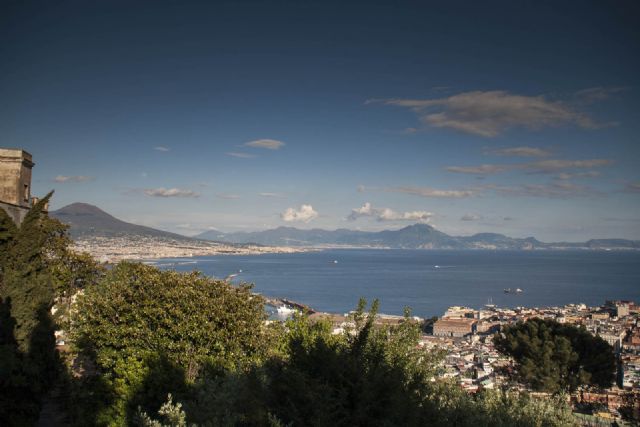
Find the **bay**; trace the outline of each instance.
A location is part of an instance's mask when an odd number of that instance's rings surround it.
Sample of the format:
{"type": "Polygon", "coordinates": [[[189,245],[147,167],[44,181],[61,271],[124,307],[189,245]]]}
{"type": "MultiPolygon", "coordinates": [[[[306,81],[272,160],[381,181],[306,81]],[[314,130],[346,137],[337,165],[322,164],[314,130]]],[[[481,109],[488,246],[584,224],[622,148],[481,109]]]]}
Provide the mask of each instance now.
{"type": "Polygon", "coordinates": [[[389,314],[402,314],[405,307],[411,307],[413,316],[428,317],[442,314],[448,306],[463,305],[478,308],[490,302],[501,307],[533,306],[556,306],[572,303],[584,303],[591,306],[601,305],[608,299],[634,300],[640,303],[640,252],[609,251],[447,251],[425,250],[376,250],[344,249],[290,254],[266,254],[250,256],[216,256],[155,260],[158,267],[185,271],[198,270],[207,275],[222,278],[235,273],[233,283],[245,282],[254,283],[256,292],[269,296],[285,298],[306,304],[319,311],[343,313],[353,309],[361,296],[371,301],[375,298],[380,300],[380,311],[389,314]],[[504,293],[505,288],[522,288],[522,293],[504,293]]]}

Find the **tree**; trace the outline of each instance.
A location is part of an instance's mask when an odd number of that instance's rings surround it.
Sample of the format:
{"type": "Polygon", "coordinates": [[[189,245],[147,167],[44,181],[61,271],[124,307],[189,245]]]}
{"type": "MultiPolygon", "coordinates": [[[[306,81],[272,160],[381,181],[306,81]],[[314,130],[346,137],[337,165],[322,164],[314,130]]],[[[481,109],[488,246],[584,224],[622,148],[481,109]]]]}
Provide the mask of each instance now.
{"type": "Polygon", "coordinates": [[[362,299],[352,319],[354,327],[343,335],[332,335],[329,325],[322,323],[311,323],[305,318],[299,318],[288,324],[288,359],[271,367],[267,397],[269,410],[286,424],[303,425],[310,422],[315,425],[419,425],[427,422],[424,404],[429,392],[429,382],[434,376],[440,355],[428,352],[417,346],[421,327],[406,314],[404,322],[395,327],[373,325],[377,314],[378,302],[374,301],[368,314],[364,311],[365,303],[362,299]]]}
{"type": "Polygon", "coordinates": [[[591,334],[583,328],[562,324],[551,320],[531,319],[505,328],[501,334],[495,336],[494,343],[499,351],[514,358],[517,364],[517,378],[528,384],[535,390],[552,392],[571,391],[582,385],[589,385],[604,388],[609,387],[613,382],[615,377],[616,363],[612,348],[606,341],[591,334]]]}
{"type": "Polygon", "coordinates": [[[362,301],[352,318],[352,327],[345,334],[334,334],[328,322],[312,322],[305,316],[298,316],[286,323],[279,352],[262,366],[258,365],[249,371],[217,377],[215,381],[206,381],[190,401],[180,399],[181,407],[173,405],[171,399],[160,407],[159,417],[151,417],[139,411],[140,425],[163,425],[151,418],[164,418],[170,425],[169,411],[183,423],[188,419],[190,425],[235,425],[390,426],[454,426],[465,427],[492,426],[555,427],[576,425],[569,407],[561,396],[550,399],[534,399],[525,394],[484,391],[472,397],[454,384],[437,378],[437,362],[443,356],[417,347],[420,325],[407,317],[399,326],[379,326],[374,323],[377,306],[375,301],[369,313],[364,312],[365,305],[362,301]]]}
{"type": "Polygon", "coordinates": [[[187,273],[164,271],[138,263],[122,262],[109,271],[97,286],[88,287],[78,300],[74,320],[74,339],[80,352],[94,362],[110,391],[106,397],[111,402],[104,410],[104,417],[116,420],[116,424],[123,424],[129,421],[138,405],[147,410],[162,402],[169,392],[179,394],[211,372],[240,371],[264,360],[270,347],[269,336],[264,325],[266,318],[262,298],[251,293],[251,287],[246,285],[235,287],[226,282],[208,278],[197,272],[187,273]]]}
{"type": "Polygon", "coordinates": [[[19,227],[15,225],[5,212],[0,209],[0,368],[1,374],[0,379],[0,419],[5,418],[9,425],[28,425],[37,419],[41,399],[51,386],[58,371],[58,359],[55,350],[54,327],[49,311],[53,302],[53,291],[47,263],[47,244],[53,233],[44,208],[50,197],[51,193],[32,207],[19,227]]]}

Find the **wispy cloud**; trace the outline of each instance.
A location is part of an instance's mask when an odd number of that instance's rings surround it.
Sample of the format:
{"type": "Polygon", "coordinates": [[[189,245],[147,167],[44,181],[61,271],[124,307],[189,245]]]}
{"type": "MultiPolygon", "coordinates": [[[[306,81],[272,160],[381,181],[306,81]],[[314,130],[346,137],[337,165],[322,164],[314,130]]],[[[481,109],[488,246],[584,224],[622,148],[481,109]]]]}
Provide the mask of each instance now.
{"type": "Polygon", "coordinates": [[[508,196],[535,197],[550,198],[566,198],[596,196],[601,195],[600,192],[591,187],[575,184],[570,182],[559,181],[546,184],[528,184],[517,186],[504,186],[492,185],[485,187],[494,191],[499,195],[508,196]]]}
{"type": "Polygon", "coordinates": [[[254,158],[257,156],[256,155],[248,153],[240,152],[228,152],[225,154],[232,157],[241,158],[254,158]]]}
{"type": "Polygon", "coordinates": [[[244,144],[246,146],[256,148],[262,148],[272,150],[278,150],[286,144],[283,142],[278,140],[268,139],[259,139],[257,140],[251,141],[244,144]]]}
{"type": "Polygon", "coordinates": [[[515,169],[521,167],[519,165],[481,164],[483,165],[471,166],[449,166],[445,168],[449,172],[469,174],[480,175],[486,175],[495,174],[515,169]]]}
{"type": "Polygon", "coordinates": [[[361,193],[371,191],[392,192],[409,194],[427,198],[462,198],[471,197],[479,194],[478,189],[461,189],[449,190],[437,189],[430,187],[400,186],[401,187],[367,187],[363,185],[359,185],[356,190],[361,193]]]}
{"type": "Polygon", "coordinates": [[[170,148],[165,146],[156,146],[155,145],[154,150],[164,152],[169,152],[170,150],[170,148]]]}
{"type": "Polygon", "coordinates": [[[572,125],[585,129],[592,129],[601,127],[587,115],[565,102],[547,99],[544,95],[534,96],[519,95],[500,90],[493,91],[478,91],[466,92],[442,98],[426,99],[393,99],[369,100],[365,103],[379,103],[407,108],[413,111],[422,123],[429,127],[446,128],[485,137],[495,137],[512,128],[523,128],[536,130],[563,125],[572,125]]]}
{"type": "Polygon", "coordinates": [[[549,151],[540,148],[524,146],[519,147],[513,147],[491,150],[486,153],[502,156],[511,157],[547,157],[553,154],[549,151]]]}
{"type": "Polygon", "coordinates": [[[429,198],[464,198],[473,196],[477,194],[476,190],[469,189],[457,190],[444,190],[427,187],[391,187],[389,188],[385,188],[383,191],[404,193],[429,198]]]}
{"type": "Polygon", "coordinates": [[[159,187],[161,188],[149,189],[144,189],[143,192],[146,195],[150,197],[155,197],[168,198],[172,197],[187,198],[196,198],[200,196],[200,194],[194,191],[186,189],[172,188],[167,188],[159,187]]]}
{"type": "Polygon", "coordinates": [[[371,217],[381,222],[386,221],[413,221],[428,222],[433,215],[433,213],[425,211],[419,211],[397,212],[388,208],[375,208],[368,202],[359,208],[354,208],[347,218],[348,220],[353,221],[363,217],[371,217]]]}
{"type": "Polygon", "coordinates": [[[459,219],[462,221],[476,221],[482,219],[482,216],[475,214],[465,214],[459,219]]]}
{"type": "Polygon", "coordinates": [[[614,162],[610,159],[598,159],[576,160],[558,160],[550,159],[548,160],[544,160],[531,163],[525,165],[526,169],[536,172],[545,172],[547,173],[556,172],[560,170],[578,168],[590,168],[608,166],[612,165],[614,162]]]}
{"type": "Polygon", "coordinates": [[[592,170],[591,171],[581,172],[574,172],[572,173],[568,172],[564,172],[560,173],[553,178],[557,179],[562,180],[567,180],[579,178],[593,178],[601,176],[601,171],[592,170]]]}
{"type": "Polygon", "coordinates": [[[640,182],[630,182],[625,185],[625,190],[628,192],[636,192],[640,193],[640,182]]]}
{"type": "MultiPolygon", "coordinates": [[[[552,159],[542,160],[526,163],[504,164],[484,164],[472,166],[449,166],[444,169],[450,172],[478,175],[490,175],[515,170],[522,170],[531,173],[556,173],[567,170],[573,169],[602,167],[612,165],[614,162],[610,159],[563,160],[552,159]]],[[[590,172],[592,177],[597,175],[590,172]]],[[[585,173],[584,177],[588,176],[585,173]]]]}
{"type": "Polygon", "coordinates": [[[239,199],[241,198],[241,196],[234,194],[216,194],[216,197],[222,199],[226,199],[230,200],[239,199]]]}
{"type": "Polygon", "coordinates": [[[628,88],[624,87],[594,87],[581,90],[575,93],[575,97],[578,102],[585,104],[590,104],[608,99],[614,94],[624,91],[628,88]]]}
{"type": "Polygon", "coordinates": [[[281,214],[281,219],[287,222],[303,222],[307,223],[318,217],[318,212],[313,209],[312,205],[308,204],[302,204],[299,209],[291,207],[281,214]]]}
{"type": "Polygon", "coordinates": [[[76,183],[92,181],[96,178],[89,176],[71,176],[57,175],[53,180],[54,182],[61,183],[76,183]]]}
{"type": "Polygon", "coordinates": [[[257,194],[259,195],[259,196],[267,198],[286,198],[286,195],[285,195],[281,193],[269,192],[262,192],[257,194]]]}

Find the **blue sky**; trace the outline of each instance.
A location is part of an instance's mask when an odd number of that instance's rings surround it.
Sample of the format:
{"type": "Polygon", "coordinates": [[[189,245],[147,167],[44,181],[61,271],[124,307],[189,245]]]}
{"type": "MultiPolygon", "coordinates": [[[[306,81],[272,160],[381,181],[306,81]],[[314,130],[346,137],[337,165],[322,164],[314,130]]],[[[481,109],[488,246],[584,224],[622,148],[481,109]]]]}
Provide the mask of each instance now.
{"type": "Polygon", "coordinates": [[[0,11],[0,147],[21,147],[35,155],[34,194],[55,190],[53,209],[78,201],[92,203],[125,220],[187,234],[214,228],[226,231],[254,230],[286,225],[301,227],[383,229],[425,221],[452,235],[486,231],[551,240],[582,240],[595,237],[640,238],[640,106],[637,100],[640,80],[640,10],[636,2],[345,2],[228,2],[8,1],[0,11]]]}

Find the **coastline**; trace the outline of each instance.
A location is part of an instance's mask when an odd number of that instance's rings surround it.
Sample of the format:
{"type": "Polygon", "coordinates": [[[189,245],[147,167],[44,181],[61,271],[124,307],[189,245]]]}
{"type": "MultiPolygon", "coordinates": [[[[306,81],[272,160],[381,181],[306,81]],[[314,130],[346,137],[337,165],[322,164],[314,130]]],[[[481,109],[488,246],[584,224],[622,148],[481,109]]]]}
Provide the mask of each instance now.
{"type": "Polygon", "coordinates": [[[198,240],[183,240],[164,238],[154,238],[143,236],[116,236],[112,237],[102,236],[87,238],[79,238],[74,241],[72,249],[79,252],[86,252],[100,262],[113,263],[125,260],[140,261],[156,260],[166,258],[190,258],[200,256],[239,255],[287,254],[317,251],[321,249],[250,245],[239,245],[198,240]]]}

